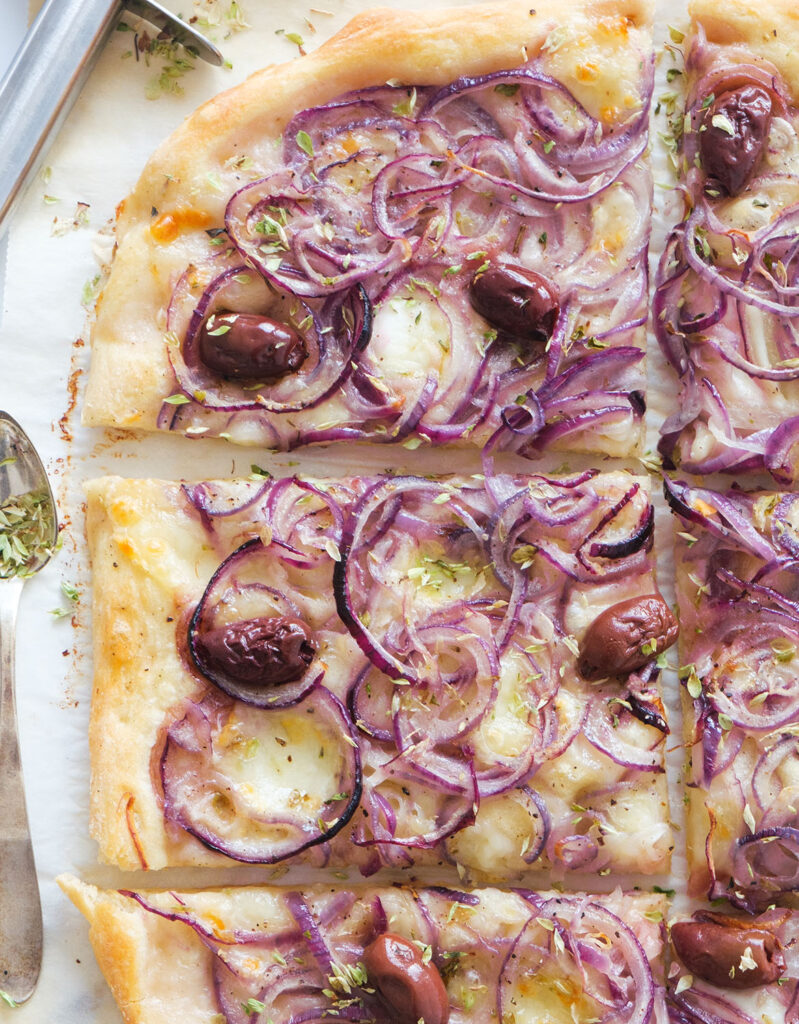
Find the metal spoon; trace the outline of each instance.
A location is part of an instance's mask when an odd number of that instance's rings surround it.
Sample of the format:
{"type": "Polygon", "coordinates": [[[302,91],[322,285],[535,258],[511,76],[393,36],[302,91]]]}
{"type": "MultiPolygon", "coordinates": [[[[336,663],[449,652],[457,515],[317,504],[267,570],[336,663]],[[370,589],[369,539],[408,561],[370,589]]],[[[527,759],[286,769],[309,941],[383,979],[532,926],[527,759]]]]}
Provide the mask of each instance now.
{"type": "Polygon", "coordinates": [[[43,939],[40,898],[26,810],[15,707],[15,630],[18,605],[24,581],[46,565],[57,543],[58,529],[55,503],[43,465],[30,439],[11,416],[0,410],[0,988],[7,1002],[23,1003],[33,994],[40,972],[43,939]]]}

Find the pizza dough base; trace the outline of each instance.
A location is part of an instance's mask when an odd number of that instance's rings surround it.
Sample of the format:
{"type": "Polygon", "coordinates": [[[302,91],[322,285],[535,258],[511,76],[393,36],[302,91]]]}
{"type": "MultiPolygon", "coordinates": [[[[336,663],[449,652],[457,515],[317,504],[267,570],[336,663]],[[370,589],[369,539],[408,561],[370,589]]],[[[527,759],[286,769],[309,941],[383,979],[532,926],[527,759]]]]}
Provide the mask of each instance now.
{"type": "MultiPolygon", "coordinates": [[[[183,663],[176,644],[176,630],[186,630],[188,618],[215,569],[230,549],[214,551],[198,518],[187,515],[177,484],[107,478],[88,483],[87,525],[93,572],[94,686],[89,737],[92,767],[90,831],[99,844],[101,860],[128,869],[191,865],[229,865],[236,862],[208,849],[184,830],[166,823],[161,806],[158,762],[165,724],[190,696],[197,694],[198,682],[183,663]]],[[[614,801],[611,818],[618,833],[605,836],[605,845],[615,872],[657,873],[668,869],[672,846],[665,773],[641,772],[625,796],[614,801]]],[[[566,753],[540,767],[535,786],[555,801],[580,804],[624,776],[624,770],[578,735],[566,753]]],[[[588,625],[604,606],[656,589],[651,571],[629,580],[595,588],[587,601],[578,589],[568,605],[569,626],[578,643],[588,625]]],[[[354,641],[345,632],[336,651],[327,650],[329,686],[336,692],[336,672],[330,656],[343,662],[360,655],[354,641]]],[[[332,843],[330,866],[347,866],[355,863],[346,828],[332,843]]],[[[622,493],[634,479],[646,488],[644,479],[617,471],[594,479],[599,493],[613,482],[613,494],[622,493]]],[[[415,851],[416,863],[438,863],[441,856],[433,851],[415,851]]],[[[510,877],[501,865],[488,875],[475,871],[477,879],[510,877]]],[[[651,728],[640,726],[646,735],[636,742],[650,742],[651,728]]],[[[320,852],[316,847],[304,857],[314,863],[320,852]]],[[[530,873],[545,867],[539,860],[530,873]]]]}
{"type": "MultiPolygon", "coordinates": [[[[795,97],[799,91],[799,15],[794,4],[785,0],[762,9],[753,4],[735,0],[722,6],[705,0],[698,0],[688,6],[693,20],[685,45],[686,52],[695,33],[714,47],[713,62],[738,64],[770,62],[779,74],[785,89],[795,97]]],[[[687,344],[688,358],[695,381],[707,377],[718,388],[735,436],[744,441],[752,434],[776,428],[799,411],[799,383],[795,380],[766,381],[732,366],[700,335],[693,335],[687,344]]],[[[735,196],[719,200],[713,210],[725,230],[749,236],[765,228],[799,200],[796,178],[799,155],[796,118],[790,115],[775,120],[757,177],[763,176],[760,190],[752,181],[735,196]]],[[[781,366],[772,327],[775,317],[752,306],[743,306],[750,342],[743,357],[770,368],[781,366]]],[[[683,461],[689,456],[699,462],[719,451],[718,420],[709,426],[698,416],[681,435],[677,450],[683,461]]],[[[725,345],[723,330],[709,329],[709,338],[717,345],[725,345]]],[[[692,401],[684,392],[689,376],[681,376],[681,396],[683,403],[692,401]]],[[[699,70],[694,66],[688,81],[700,76],[699,70]]],[[[695,282],[696,275],[692,270],[686,280],[695,282]]]]}
{"type": "MultiPolygon", "coordinates": [[[[287,64],[268,67],[201,106],[152,156],[132,194],[119,205],[117,225],[117,249],[110,278],[100,297],[92,337],[92,360],[83,413],[83,424],[154,430],[162,401],[176,390],[165,343],[166,311],[176,279],[206,247],[205,229],[222,223],[227,198],[244,183],[279,169],[279,135],[294,113],[352,91],[396,80],[410,84],[444,84],[463,75],[477,75],[515,66],[540,53],[552,31],[568,23],[567,39],[546,52],[546,68],[567,85],[591,113],[609,123],[626,118],[640,101],[640,54],[650,49],[652,10],[651,0],[542,0],[534,5],[515,1],[424,12],[377,10],[362,13],[317,51],[287,64]],[[172,242],[157,241],[151,231],[153,211],[172,216],[179,232],[172,242]],[[231,166],[230,160],[245,154],[253,160],[252,178],[231,166]]],[[[598,446],[609,454],[626,455],[640,440],[626,423],[598,446]]],[[[342,410],[332,399],[316,410],[292,415],[299,430],[312,428],[320,417],[333,422],[342,410]]],[[[265,443],[242,434],[235,438],[243,443],[265,443]]],[[[481,443],[480,433],[461,443],[481,443]]]]}
{"type": "MultiPolygon", "coordinates": [[[[742,819],[741,784],[752,779],[760,757],[772,744],[781,729],[761,733],[753,729],[744,731],[746,739],[730,764],[713,778],[707,790],[695,779],[699,772],[697,761],[702,755],[702,748],[695,738],[697,720],[694,702],[685,685],[681,685],[681,702],[686,759],[684,781],[693,783],[686,787],[686,850],[689,873],[687,891],[692,898],[706,898],[713,881],[708,864],[708,851],[712,858],[718,883],[725,888],[733,873],[734,840],[750,831],[750,826],[742,819]],[[707,846],[713,819],[712,842],[707,846]]],[[[675,554],[677,598],[683,621],[689,625],[682,632],[679,647],[679,664],[686,667],[697,661],[691,639],[694,607],[701,609],[704,595],[697,591],[697,577],[689,552],[692,545],[685,535],[703,537],[703,529],[675,517],[675,554]]],[[[756,556],[750,555],[746,568],[740,568],[744,578],[753,575],[764,563],[756,556]]],[[[774,901],[783,906],[797,906],[797,894],[785,893],[774,901]]],[[[778,499],[782,492],[756,491],[766,503],[771,498],[778,499]]],[[[766,523],[755,523],[766,537],[772,528],[766,523]]]]}
{"type": "MultiPolygon", "coordinates": [[[[689,7],[694,32],[700,26],[710,43],[728,48],[731,61],[759,58],[772,62],[795,98],[799,93],[799,8],[793,0],[776,0],[765,5],[739,0],[726,0],[722,5],[713,0],[691,0],[689,7]]],[[[731,792],[726,773],[722,773],[713,781],[709,793],[693,786],[686,789],[686,840],[689,871],[689,894],[698,897],[706,894],[711,881],[706,858],[706,842],[710,826],[709,805],[716,819],[715,857],[721,878],[729,877],[729,840],[741,829],[740,809],[731,792]]],[[[680,553],[687,545],[678,535],[676,539],[675,556],[678,594],[682,603],[694,600],[695,587],[687,577],[680,553]]],[[[690,747],[695,723],[693,702],[681,686],[681,699],[685,741],[690,747]]],[[[774,385],[786,394],[782,416],[789,416],[797,398],[796,384],[791,382],[774,385]]],[[[688,647],[681,641],[680,665],[691,661],[688,647]]],[[[676,519],[675,532],[680,531],[680,520],[676,519]]],[[[792,897],[786,897],[781,902],[796,902],[792,897]]]]}
{"type": "MultiPolygon", "coordinates": [[[[90,922],[90,939],[98,961],[127,1024],[216,1024],[218,1014],[210,978],[211,954],[188,924],[166,920],[144,909],[132,899],[112,890],[103,890],[65,874],[58,879],[59,885],[90,922]]],[[[656,978],[663,973],[662,935],[657,915],[665,915],[666,901],[662,895],[639,893],[617,893],[595,898],[631,926],[645,929],[644,949],[656,978]]],[[[274,914],[280,890],[251,887],[204,891],[201,898],[217,920],[236,921],[237,908],[246,908],[256,900],[274,914]]],[[[512,893],[489,889],[478,891],[492,931],[520,927],[529,915],[529,906],[512,893]]],[[[413,890],[382,890],[396,907],[413,901],[413,890]]],[[[331,890],[328,886],[303,887],[303,895],[312,907],[315,897],[331,890]]],[[[382,892],[375,887],[357,887],[365,901],[382,892]]],[[[392,916],[392,926],[402,932],[392,916]]]]}
{"type": "Polygon", "coordinates": [[[709,42],[725,46],[740,46],[751,55],[770,61],[777,68],[794,95],[799,94],[799,7],[791,0],[770,0],[767,4],[755,3],[750,0],[723,0],[722,4],[715,0],[691,0],[688,9],[694,23],[702,26],[709,42]]]}
{"type": "MultiPolygon", "coordinates": [[[[689,872],[688,883],[688,895],[694,898],[706,898],[712,881],[708,867],[706,846],[710,825],[709,807],[716,820],[715,841],[713,851],[716,867],[722,880],[728,878],[731,869],[730,848],[732,837],[740,833],[742,822],[735,781],[725,770],[713,779],[709,791],[698,785],[686,785],[686,817],[685,832],[686,852],[689,872]]],[[[686,556],[690,546],[688,541],[679,535],[681,531],[691,532],[691,527],[675,517],[675,547],[676,585],[678,605],[686,618],[697,599],[697,585],[690,579],[693,569],[686,556]]],[[[680,693],[686,760],[683,779],[685,783],[694,782],[691,759],[701,756],[701,748],[694,745],[696,722],[694,703],[685,686],[681,684],[680,693]]],[[[688,635],[683,631],[679,643],[679,665],[687,665],[693,663],[693,649],[688,635]]]]}

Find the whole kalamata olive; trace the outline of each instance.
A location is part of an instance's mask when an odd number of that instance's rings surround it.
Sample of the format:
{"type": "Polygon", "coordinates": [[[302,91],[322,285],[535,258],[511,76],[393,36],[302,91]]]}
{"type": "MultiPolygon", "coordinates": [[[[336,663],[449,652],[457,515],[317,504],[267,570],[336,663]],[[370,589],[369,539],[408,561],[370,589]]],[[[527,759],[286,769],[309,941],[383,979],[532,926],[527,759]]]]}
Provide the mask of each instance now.
{"type": "Polygon", "coordinates": [[[519,265],[499,261],[475,276],[470,285],[470,299],[473,307],[494,326],[515,337],[537,342],[546,342],[551,336],[559,314],[559,296],[556,286],[545,277],[532,270],[519,265]]]}
{"type": "Polygon", "coordinates": [[[742,190],[751,176],[760,158],[767,141],[772,116],[772,101],[768,92],[758,85],[748,84],[722,94],[710,105],[705,115],[699,136],[701,161],[707,178],[707,187],[735,197],[742,190]]]}
{"type": "Polygon", "coordinates": [[[275,379],[297,370],[307,358],[307,348],[303,337],[291,326],[261,315],[245,313],[214,313],[200,327],[198,342],[200,360],[209,369],[223,377],[250,381],[275,379]]]}
{"type": "Polygon", "coordinates": [[[589,626],[581,644],[578,666],[580,673],[588,680],[627,674],[639,668],[671,646],[677,638],[679,629],[676,619],[660,594],[651,594],[620,602],[604,610],[589,626]]]}
{"type": "Polygon", "coordinates": [[[786,966],[780,941],[771,931],[749,924],[742,920],[704,912],[696,915],[697,919],[677,922],[671,926],[671,939],[678,957],[692,974],[717,986],[734,989],[745,989],[773,983],[783,975],[786,966]]]}
{"type": "Polygon", "coordinates": [[[447,992],[438,970],[433,964],[424,962],[420,951],[413,943],[401,936],[393,933],[383,933],[364,950],[364,965],[367,971],[369,984],[375,988],[392,1012],[392,1019],[409,1024],[417,1024],[421,1019],[427,1024],[446,1024],[449,1014],[449,1002],[447,992]]]}
{"type": "Polygon", "coordinates": [[[200,667],[204,666],[214,674],[225,676],[242,683],[254,685],[276,685],[296,680],[304,674],[314,657],[315,649],[310,628],[297,618],[274,616],[243,620],[210,630],[197,632],[195,648],[200,667]]]}

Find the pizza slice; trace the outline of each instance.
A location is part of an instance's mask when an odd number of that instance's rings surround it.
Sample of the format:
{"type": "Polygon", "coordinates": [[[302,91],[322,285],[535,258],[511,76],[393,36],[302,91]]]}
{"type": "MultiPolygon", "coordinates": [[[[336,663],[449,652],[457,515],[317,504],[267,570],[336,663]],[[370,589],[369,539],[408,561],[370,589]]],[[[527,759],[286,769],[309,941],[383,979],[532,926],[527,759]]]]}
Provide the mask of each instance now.
{"type": "Polygon", "coordinates": [[[674,481],[666,481],[666,496],[680,520],[675,550],[681,631],[680,653],[686,735],[691,751],[688,784],[688,851],[693,895],[706,890],[711,898],[725,897],[746,910],[761,910],[799,889],[799,737],[799,562],[799,496],[790,492],[744,491],[716,492],[674,481]]]}
{"type": "Polygon", "coordinates": [[[756,10],[747,0],[730,0],[721,5],[711,0],[691,0],[692,26],[684,47],[688,97],[684,119],[675,118],[686,203],[684,220],[672,233],[660,263],[653,312],[660,345],[680,379],[679,408],[662,426],[661,452],[667,469],[679,466],[691,473],[769,471],[780,484],[791,484],[797,478],[799,423],[799,318],[795,236],[799,210],[796,164],[799,141],[799,67],[796,61],[799,33],[794,0],[777,0],[756,10]]]}
{"type": "Polygon", "coordinates": [[[58,882],[91,923],[90,937],[99,963],[128,1024],[281,1024],[335,1020],[440,1024],[496,1019],[501,1024],[590,1024],[599,1020],[621,1024],[665,1024],[662,895],[618,892],[602,896],[432,888],[310,886],[299,891],[259,886],[192,892],[104,891],[65,875],[58,882]]]}
{"type": "Polygon", "coordinates": [[[422,12],[382,10],[363,14],[314,53],[260,72],[202,107],[155,152],[133,193],[119,207],[114,265],[98,305],[84,423],[222,437],[276,449],[337,440],[470,445],[513,449],[531,457],[554,447],[625,455],[637,451],[642,433],[650,180],[646,155],[652,79],[649,0],[542,0],[534,6],[518,1],[422,12]]]}
{"type": "Polygon", "coordinates": [[[672,946],[676,957],[669,971],[668,1005],[672,1024],[701,1024],[708,1021],[723,1021],[729,1024],[788,1024],[795,1019],[799,1002],[799,960],[799,916],[795,911],[773,908],[756,916],[738,916],[707,910],[695,911],[691,918],[683,918],[670,922],[669,929],[672,946]]]}
{"type": "Polygon", "coordinates": [[[301,859],[317,867],[356,867],[365,875],[383,867],[446,862],[478,877],[515,878],[527,872],[662,872],[672,849],[662,751],[668,730],[660,697],[658,657],[676,638],[676,622],[656,588],[650,556],[654,515],[644,480],[621,471],[600,474],[592,470],[566,477],[289,479],[183,484],[108,478],[88,485],[88,524],[94,583],[95,680],[91,723],[92,829],[104,860],[126,868],[241,862],[282,865],[301,859]]]}

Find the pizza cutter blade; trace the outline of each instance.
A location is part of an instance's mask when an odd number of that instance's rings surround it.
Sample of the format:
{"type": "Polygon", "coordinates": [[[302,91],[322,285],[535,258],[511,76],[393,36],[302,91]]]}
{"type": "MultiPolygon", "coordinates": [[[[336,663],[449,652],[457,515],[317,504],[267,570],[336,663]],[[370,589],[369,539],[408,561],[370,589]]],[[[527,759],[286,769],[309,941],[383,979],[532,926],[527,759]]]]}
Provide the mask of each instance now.
{"type": "Polygon", "coordinates": [[[152,0],[46,0],[38,16],[25,37],[0,85],[0,235],[7,227],[10,216],[25,187],[37,173],[48,147],[77,97],[95,61],[125,8],[164,31],[209,63],[219,66],[224,62],[221,52],[199,33],[152,0]]]}

